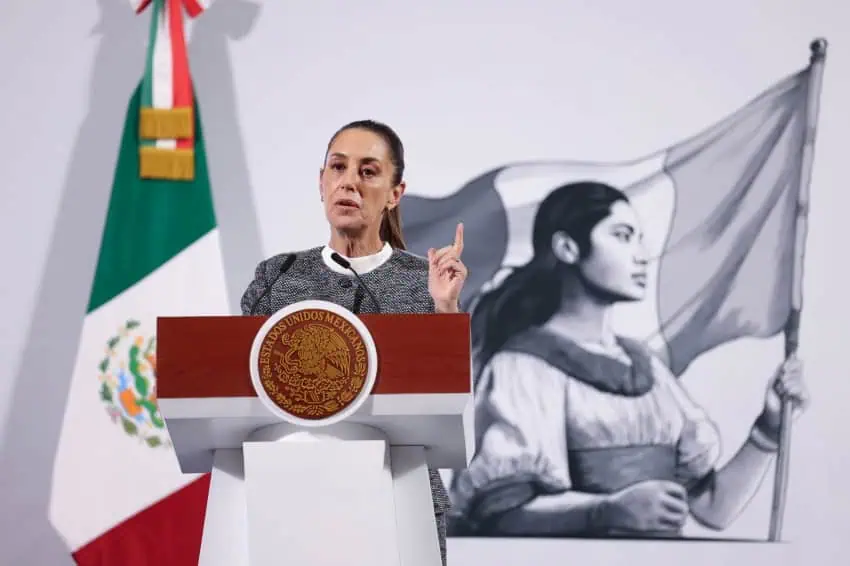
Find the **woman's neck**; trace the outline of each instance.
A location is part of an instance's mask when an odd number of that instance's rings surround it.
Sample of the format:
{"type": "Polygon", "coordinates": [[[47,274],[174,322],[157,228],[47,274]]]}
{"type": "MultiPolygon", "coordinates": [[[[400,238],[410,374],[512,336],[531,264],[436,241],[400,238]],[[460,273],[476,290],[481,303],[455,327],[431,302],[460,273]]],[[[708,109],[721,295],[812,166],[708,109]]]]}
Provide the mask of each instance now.
{"type": "Polygon", "coordinates": [[[380,252],[384,245],[378,234],[374,234],[362,237],[354,237],[342,234],[332,229],[331,237],[328,245],[332,250],[348,258],[354,258],[372,255],[380,252]]]}
{"type": "Polygon", "coordinates": [[[546,324],[549,329],[578,343],[595,343],[604,346],[610,346],[616,343],[616,338],[610,323],[610,313],[611,307],[609,303],[600,301],[585,293],[577,293],[563,298],[559,309],[546,324]]]}

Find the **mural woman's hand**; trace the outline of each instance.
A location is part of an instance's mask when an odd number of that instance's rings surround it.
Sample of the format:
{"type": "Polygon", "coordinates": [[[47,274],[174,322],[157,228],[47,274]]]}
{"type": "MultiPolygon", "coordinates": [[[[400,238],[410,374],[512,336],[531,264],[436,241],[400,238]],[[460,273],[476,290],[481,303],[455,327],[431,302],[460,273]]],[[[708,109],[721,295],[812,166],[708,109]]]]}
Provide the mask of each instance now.
{"type": "Polygon", "coordinates": [[[659,480],[649,480],[632,485],[610,496],[602,506],[596,518],[594,527],[646,533],[653,532],[659,533],[679,531],[690,513],[686,490],[677,483],[659,480]]]}
{"type": "Polygon", "coordinates": [[[795,416],[808,405],[809,398],[803,376],[802,362],[792,355],[780,365],[769,385],[765,400],[764,409],[759,419],[759,427],[771,436],[778,435],[781,419],[782,401],[786,400],[791,403],[795,416]]]}

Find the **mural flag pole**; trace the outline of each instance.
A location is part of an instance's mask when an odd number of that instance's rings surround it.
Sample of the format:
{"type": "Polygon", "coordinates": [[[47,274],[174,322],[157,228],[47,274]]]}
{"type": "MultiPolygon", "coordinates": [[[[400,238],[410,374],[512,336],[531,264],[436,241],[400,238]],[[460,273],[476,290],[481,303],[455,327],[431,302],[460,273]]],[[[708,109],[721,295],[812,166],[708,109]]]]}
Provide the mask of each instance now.
{"type": "MultiPolygon", "coordinates": [[[[795,242],[792,287],[791,310],[784,330],[786,359],[797,355],[799,343],[799,329],[802,306],[802,292],[803,264],[808,224],[809,194],[822,81],[828,41],[820,37],[810,44],[810,56],[809,79],[807,95],[807,112],[800,173],[800,181],[795,232],[795,242]]],[[[780,541],[787,493],[792,421],[792,403],[783,399],[782,409],[769,533],[769,541],[773,542],[780,541]]]]}

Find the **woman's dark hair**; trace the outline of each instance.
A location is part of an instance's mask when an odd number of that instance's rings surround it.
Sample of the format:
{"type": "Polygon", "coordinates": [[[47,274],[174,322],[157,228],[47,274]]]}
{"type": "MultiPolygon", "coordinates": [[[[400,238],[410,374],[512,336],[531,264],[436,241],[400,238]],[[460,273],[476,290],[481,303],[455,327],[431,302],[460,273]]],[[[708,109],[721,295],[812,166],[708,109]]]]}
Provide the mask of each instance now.
{"type": "Polygon", "coordinates": [[[540,204],[534,220],[532,241],[533,257],[528,263],[516,269],[496,288],[482,296],[473,310],[472,325],[473,348],[479,370],[513,336],[533,327],[544,325],[560,308],[562,288],[561,275],[566,266],[555,257],[552,251],[552,236],[558,232],[563,232],[572,238],[578,246],[581,259],[591,253],[590,236],[593,228],[610,214],[612,205],[619,201],[629,202],[624,193],[606,184],[595,182],[578,182],[559,187],[547,196],[540,204]]]}
{"type": "MultiPolygon", "coordinates": [[[[335,132],[328,144],[328,151],[339,134],[350,129],[360,129],[368,131],[381,137],[388,147],[391,161],[394,167],[394,173],[392,179],[393,187],[402,182],[405,167],[403,142],[392,128],[385,124],[372,120],[358,120],[345,125],[335,132]]],[[[382,240],[388,242],[392,248],[406,250],[406,245],[403,234],[400,210],[398,204],[394,209],[385,211],[382,219],[379,233],[382,240]]]]}

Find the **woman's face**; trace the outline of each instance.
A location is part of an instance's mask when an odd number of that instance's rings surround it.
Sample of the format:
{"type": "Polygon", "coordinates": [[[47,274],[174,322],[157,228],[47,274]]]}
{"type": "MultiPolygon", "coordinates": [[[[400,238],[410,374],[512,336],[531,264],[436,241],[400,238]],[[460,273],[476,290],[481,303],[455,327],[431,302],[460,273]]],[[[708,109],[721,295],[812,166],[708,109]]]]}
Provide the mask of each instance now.
{"type": "Polygon", "coordinates": [[[320,191],[328,221],[336,229],[344,233],[356,235],[372,229],[377,233],[384,209],[396,207],[404,189],[404,184],[393,185],[394,168],[388,147],[381,137],[366,130],[350,129],[339,133],[329,149],[325,163],[320,173],[320,191]]]}
{"type": "Polygon", "coordinates": [[[638,218],[631,205],[620,200],[611,207],[611,213],[594,227],[590,235],[590,253],[578,263],[578,268],[582,278],[589,288],[613,302],[642,300],[645,296],[648,276],[646,250],[644,246],[638,218]]]}

